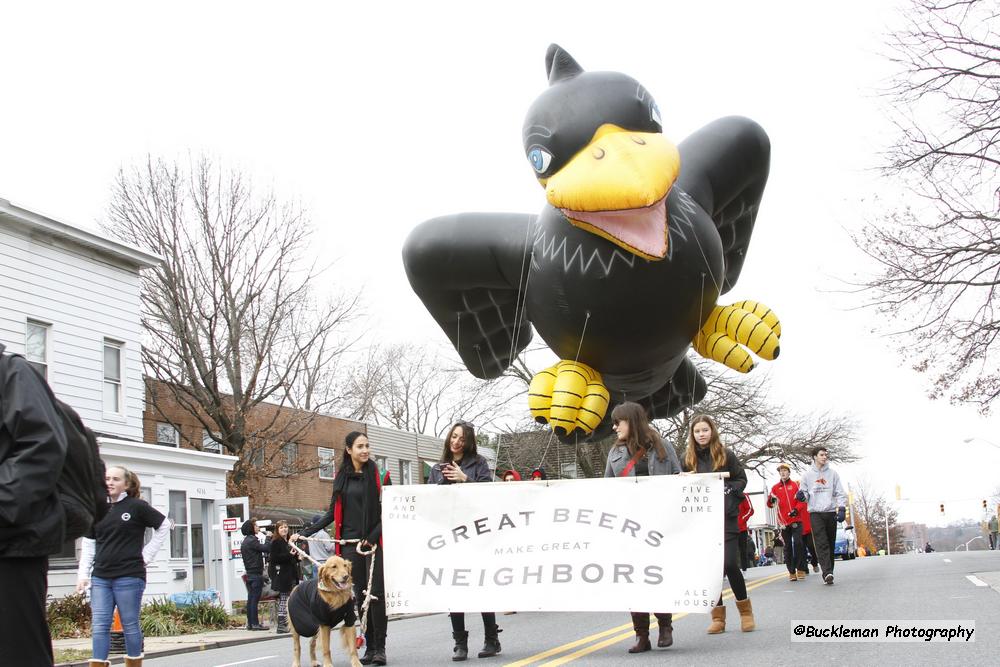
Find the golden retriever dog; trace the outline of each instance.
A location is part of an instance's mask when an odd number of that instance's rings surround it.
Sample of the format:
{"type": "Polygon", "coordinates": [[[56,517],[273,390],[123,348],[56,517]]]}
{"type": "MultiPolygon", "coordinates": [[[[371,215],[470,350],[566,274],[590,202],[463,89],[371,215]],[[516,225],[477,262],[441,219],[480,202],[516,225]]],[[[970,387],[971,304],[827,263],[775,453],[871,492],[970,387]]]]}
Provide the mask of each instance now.
{"type": "Polygon", "coordinates": [[[310,637],[310,658],[312,667],[320,667],[316,654],[317,633],[320,637],[323,658],[322,667],[333,667],[330,649],[330,637],[333,626],[343,622],[340,634],[343,650],[349,656],[351,667],[360,667],[355,632],[356,615],[352,595],[351,563],[339,556],[332,556],[318,568],[318,578],[301,583],[292,591],[288,603],[288,609],[294,656],[293,667],[300,667],[300,637],[310,637]]]}

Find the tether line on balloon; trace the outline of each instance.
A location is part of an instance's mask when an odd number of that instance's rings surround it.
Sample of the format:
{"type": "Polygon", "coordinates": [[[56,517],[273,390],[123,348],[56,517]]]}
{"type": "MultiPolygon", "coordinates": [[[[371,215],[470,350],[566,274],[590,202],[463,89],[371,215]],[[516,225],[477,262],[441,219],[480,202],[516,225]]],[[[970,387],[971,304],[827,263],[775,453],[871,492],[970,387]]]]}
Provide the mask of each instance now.
{"type": "Polygon", "coordinates": [[[515,301],[514,320],[514,329],[511,338],[511,348],[508,359],[511,363],[514,357],[514,353],[519,335],[519,319],[522,318],[526,309],[526,293],[528,280],[530,276],[525,272],[525,265],[528,260],[528,254],[527,249],[531,228],[530,222],[525,227],[525,235],[522,250],[522,260],[517,293],[515,301]]]}
{"type": "MultiPolygon", "coordinates": [[[[585,314],[586,315],[577,349],[576,355],[574,359],[574,364],[578,363],[578,360],[580,355],[591,313],[588,308],[585,314]]],[[[535,466],[536,469],[540,467],[543,462],[554,435],[554,426],[550,430],[550,434],[538,465],[535,466]]]]}

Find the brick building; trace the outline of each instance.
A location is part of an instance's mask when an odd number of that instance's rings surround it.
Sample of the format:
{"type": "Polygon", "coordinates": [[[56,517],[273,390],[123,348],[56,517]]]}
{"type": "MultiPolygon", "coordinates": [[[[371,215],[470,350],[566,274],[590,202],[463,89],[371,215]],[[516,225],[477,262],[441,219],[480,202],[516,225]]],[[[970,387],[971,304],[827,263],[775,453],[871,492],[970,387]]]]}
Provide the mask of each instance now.
{"type": "MultiPolygon", "coordinates": [[[[241,457],[247,476],[246,485],[239,485],[230,474],[230,495],[249,495],[252,516],[271,520],[284,519],[294,526],[308,522],[311,516],[328,508],[335,476],[343,455],[345,436],[352,431],[367,433],[372,445],[372,453],[381,470],[389,470],[394,484],[423,482],[419,473],[425,460],[435,462],[440,453],[440,439],[413,434],[328,415],[313,415],[290,408],[265,403],[258,406],[251,426],[275,422],[283,432],[296,434],[290,441],[270,440],[248,443],[241,457]]],[[[143,441],[152,444],[224,454],[224,448],[194,415],[176,402],[169,387],[157,380],[146,377],[146,408],[143,414],[143,441]]]]}

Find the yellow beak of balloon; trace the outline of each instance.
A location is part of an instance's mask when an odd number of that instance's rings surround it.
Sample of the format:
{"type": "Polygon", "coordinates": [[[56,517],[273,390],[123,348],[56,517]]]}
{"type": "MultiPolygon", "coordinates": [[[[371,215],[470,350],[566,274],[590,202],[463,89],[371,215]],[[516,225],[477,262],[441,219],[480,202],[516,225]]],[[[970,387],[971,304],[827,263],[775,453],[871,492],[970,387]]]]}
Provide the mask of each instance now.
{"type": "Polygon", "coordinates": [[[589,144],[558,172],[544,181],[547,199],[552,206],[560,209],[572,224],[603,237],[632,253],[651,260],[663,259],[666,255],[668,239],[667,232],[666,197],[680,170],[680,157],[677,148],[660,133],[629,132],[612,124],[600,126],[589,144]]]}

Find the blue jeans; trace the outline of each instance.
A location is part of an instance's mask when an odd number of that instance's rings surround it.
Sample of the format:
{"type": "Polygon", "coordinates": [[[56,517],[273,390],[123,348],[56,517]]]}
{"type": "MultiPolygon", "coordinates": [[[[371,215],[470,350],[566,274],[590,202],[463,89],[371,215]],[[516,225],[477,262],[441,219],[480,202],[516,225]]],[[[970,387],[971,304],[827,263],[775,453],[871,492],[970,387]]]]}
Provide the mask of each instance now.
{"type": "Polygon", "coordinates": [[[110,647],[110,630],[112,623],[114,610],[117,605],[124,633],[127,656],[138,657],[142,655],[142,645],[143,639],[139,619],[142,597],[146,584],[144,579],[133,577],[119,577],[111,579],[93,577],[91,595],[92,619],[92,642],[93,658],[106,661],[110,647]]]}
{"type": "Polygon", "coordinates": [[[246,585],[248,593],[247,608],[247,625],[251,627],[260,625],[258,614],[258,604],[262,593],[263,583],[263,574],[248,574],[246,580],[246,585]]]}

